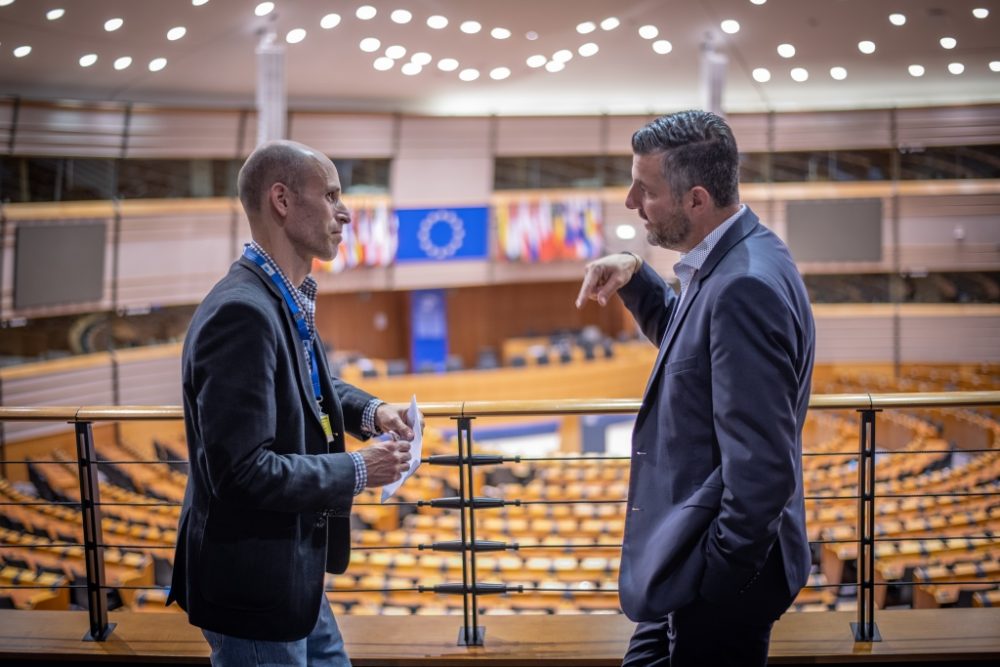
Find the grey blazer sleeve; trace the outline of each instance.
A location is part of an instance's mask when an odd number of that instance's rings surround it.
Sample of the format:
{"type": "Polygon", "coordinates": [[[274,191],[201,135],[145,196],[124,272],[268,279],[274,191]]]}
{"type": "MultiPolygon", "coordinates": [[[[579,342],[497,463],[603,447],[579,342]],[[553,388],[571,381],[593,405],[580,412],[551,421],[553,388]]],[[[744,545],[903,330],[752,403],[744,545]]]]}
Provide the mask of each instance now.
{"type": "Polygon", "coordinates": [[[678,300],[674,292],[657,273],[644,262],[640,270],[636,272],[628,283],[619,290],[618,294],[637,322],[644,334],[654,345],[659,346],[666,331],[670,316],[678,300]]]}

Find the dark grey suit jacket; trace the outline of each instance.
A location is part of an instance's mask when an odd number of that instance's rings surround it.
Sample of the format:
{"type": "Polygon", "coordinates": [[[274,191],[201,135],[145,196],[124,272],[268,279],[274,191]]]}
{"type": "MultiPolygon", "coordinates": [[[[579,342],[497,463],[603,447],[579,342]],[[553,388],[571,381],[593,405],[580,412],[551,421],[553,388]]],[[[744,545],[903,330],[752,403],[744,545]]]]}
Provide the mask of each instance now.
{"type": "Polygon", "coordinates": [[[789,589],[794,595],[806,582],[811,562],[806,534],[801,465],[801,434],[807,408],[814,354],[814,322],[803,282],[784,244],[747,209],[727,230],[692,281],[680,310],[675,313],[678,297],[647,264],[618,292],[647,337],[661,347],[634,426],[630,484],[619,582],[622,608],[632,621],[656,620],[702,596],[716,603],[735,598],[752,583],[773,546],[780,545],[789,589]]]}
{"type": "Polygon", "coordinates": [[[321,424],[304,351],[293,321],[279,291],[257,265],[241,258],[208,294],[195,313],[186,338],[182,358],[183,396],[190,471],[179,528],[170,601],[177,600],[195,626],[238,637],[277,641],[299,640],[315,626],[323,592],[324,571],[344,572],[349,558],[349,518],[355,482],[354,464],[344,450],[344,429],[360,437],[361,415],[371,395],[331,377],[322,346],[316,339],[324,406],[331,419],[336,439],[328,446],[321,424]]]}

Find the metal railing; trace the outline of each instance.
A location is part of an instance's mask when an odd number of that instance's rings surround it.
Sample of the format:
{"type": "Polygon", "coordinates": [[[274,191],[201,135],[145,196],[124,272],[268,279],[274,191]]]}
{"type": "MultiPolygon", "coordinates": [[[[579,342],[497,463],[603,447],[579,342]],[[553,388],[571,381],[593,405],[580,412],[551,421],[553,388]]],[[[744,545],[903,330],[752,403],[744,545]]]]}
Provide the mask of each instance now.
{"type": "MultiPolygon", "coordinates": [[[[477,571],[477,553],[521,549],[519,544],[476,538],[476,511],[541,502],[548,504],[589,502],[624,503],[625,499],[527,501],[475,496],[474,468],[529,461],[608,460],[629,457],[589,456],[530,457],[475,453],[472,423],[476,418],[505,416],[626,415],[639,411],[639,400],[534,400],[530,401],[483,401],[423,403],[420,407],[426,417],[446,417],[457,421],[457,455],[433,455],[423,458],[424,463],[458,468],[458,496],[395,504],[446,508],[459,511],[459,540],[410,545],[419,549],[462,554],[462,582],[398,589],[427,593],[462,595],[464,620],[458,638],[459,645],[482,646],[485,642],[485,628],[479,625],[479,595],[529,592],[522,587],[481,581],[477,571]]],[[[812,456],[857,455],[858,494],[806,496],[808,500],[857,499],[856,538],[818,540],[822,543],[857,543],[857,621],[851,624],[855,642],[881,641],[875,618],[875,587],[889,583],[875,581],[876,542],[886,539],[875,536],[876,498],[903,498],[926,494],[876,493],[876,413],[888,409],[954,408],[980,406],[1000,406],[1000,391],[861,394],[857,393],[814,395],[809,403],[812,410],[854,410],[860,415],[860,437],[857,451],[821,452],[812,456]]],[[[85,552],[87,597],[91,631],[83,639],[105,641],[115,627],[108,620],[108,590],[119,588],[151,588],[109,585],[104,570],[104,547],[101,506],[124,504],[101,502],[97,471],[100,465],[127,463],[162,463],[166,461],[101,461],[96,454],[92,429],[94,422],[182,420],[182,408],[174,406],[92,406],[84,407],[0,407],[0,421],[66,421],[75,428],[80,496],[80,507],[85,541],[81,545],[85,552]]],[[[998,496],[1000,492],[995,483],[990,490],[946,493],[941,495],[998,496]]],[[[1000,584],[996,581],[950,582],[954,584],[1000,584]]],[[[0,460],[2,464],[27,464],[40,462],[0,460]]],[[[140,503],[144,505],[178,505],[170,502],[140,503]]],[[[585,546],[617,548],[620,543],[585,546]]],[[[997,539],[989,536],[963,536],[968,539],[997,539]]],[[[546,592],[568,592],[576,590],[546,588],[546,592]]],[[[962,449],[966,452],[998,451],[991,449],[962,449]]],[[[589,592],[618,592],[609,587],[589,592]]],[[[545,548],[553,545],[536,544],[524,548],[545,548]]],[[[893,537],[894,541],[925,538],[893,537]]],[[[5,502],[1,505],[37,503],[5,502]]],[[[577,545],[566,544],[554,545],[565,548],[577,545]]],[[[822,588],[831,584],[819,584],[811,587],[822,588]]]]}

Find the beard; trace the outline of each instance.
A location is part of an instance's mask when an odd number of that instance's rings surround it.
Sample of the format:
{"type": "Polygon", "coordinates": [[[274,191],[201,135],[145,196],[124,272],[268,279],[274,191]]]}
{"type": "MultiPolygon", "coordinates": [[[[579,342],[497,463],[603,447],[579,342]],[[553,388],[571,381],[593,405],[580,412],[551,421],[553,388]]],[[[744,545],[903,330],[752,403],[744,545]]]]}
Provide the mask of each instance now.
{"type": "Polygon", "coordinates": [[[669,212],[665,220],[655,221],[650,221],[647,230],[647,242],[652,245],[671,250],[677,250],[683,247],[683,242],[689,237],[691,230],[691,221],[679,207],[669,212]]]}

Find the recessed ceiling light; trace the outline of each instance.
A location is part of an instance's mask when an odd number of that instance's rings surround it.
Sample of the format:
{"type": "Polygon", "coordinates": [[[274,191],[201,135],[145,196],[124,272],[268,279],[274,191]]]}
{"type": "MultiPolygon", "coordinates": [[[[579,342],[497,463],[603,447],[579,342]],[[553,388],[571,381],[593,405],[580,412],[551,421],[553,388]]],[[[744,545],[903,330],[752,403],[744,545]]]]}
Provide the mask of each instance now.
{"type": "Polygon", "coordinates": [[[638,34],[643,38],[648,40],[653,39],[658,36],[659,32],[658,27],[651,25],[642,25],[638,30],[638,34]]]}
{"type": "Polygon", "coordinates": [[[752,4],[758,5],[762,5],[766,3],[767,0],[750,0],[752,4]]]}
{"type": "Polygon", "coordinates": [[[663,55],[667,54],[671,52],[673,47],[671,42],[667,40],[656,40],[652,45],[652,49],[658,54],[663,55]]]}
{"type": "Polygon", "coordinates": [[[629,224],[621,224],[616,227],[616,237],[622,240],[630,240],[635,238],[637,233],[635,227],[629,224]]]}
{"type": "Polygon", "coordinates": [[[459,67],[459,62],[453,58],[444,58],[439,61],[437,65],[439,69],[446,72],[450,72],[455,70],[459,67]]]}
{"type": "Polygon", "coordinates": [[[447,18],[443,16],[439,15],[433,15],[428,18],[426,22],[427,26],[433,29],[442,29],[447,26],[449,22],[447,18]]]}
{"type": "Polygon", "coordinates": [[[259,17],[265,16],[273,11],[275,7],[275,2],[261,2],[256,6],[254,10],[254,14],[259,17]]]}
{"type": "Polygon", "coordinates": [[[790,73],[792,79],[797,82],[805,82],[809,77],[809,72],[804,68],[798,67],[792,69],[790,73]]]}
{"type": "Polygon", "coordinates": [[[525,38],[530,41],[534,41],[538,39],[539,37],[538,33],[535,31],[529,31],[525,33],[525,38]]]}
{"type": "Polygon", "coordinates": [[[839,66],[835,66],[830,69],[830,76],[837,81],[846,79],[847,75],[847,70],[843,67],[839,66]]]}
{"type": "Polygon", "coordinates": [[[990,61],[989,66],[990,70],[994,72],[1000,72],[1000,61],[990,61]]]}
{"type": "Polygon", "coordinates": [[[534,68],[542,67],[546,64],[547,58],[543,55],[537,54],[531,56],[527,58],[526,63],[529,67],[534,68]]]}
{"type": "Polygon", "coordinates": [[[362,5],[356,10],[355,14],[358,19],[363,20],[369,20],[374,18],[377,14],[377,9],[370,5],[362,5]]]}
{"type": "Polygon", "coordinates": [[[419,64],[411,61],[406,63],[402,65],[401,70],[404,75],[410,76],[414,76],[418,74],[422,71],[422,66],[419,64]]]}
{"type": "Polygon", "coordinates": [[[796,51],[795,47],[791,44],[787,43],[783,43],[778,45],[777,52],[781,57],[786,58],[791,58],[795,56],[796,51]]]}
{"type": "Polygon", "coordinates": [[[33,48],[29,45],[23,45],[17,47],[13,49],[13,55],[18,58],[22,58],[30,54],[33,48]]]}
{"type": "Polygon", "coordinates": [[[553,54],[551,60],[557,62],[563,63],[567,62],[573,58],[573,53],[566,49],[561,49],[553,54]]]}
{"type": "Polygon", "coordinates": [[[79,60],[79,65],[84,68],[89,67],[96,63],[98,59],[97,54],[90,53],[82,56],[79,60]]]}
{"type": "Polygon", "coordinates": [[[15,1],[13,0],[0,0],[0,7],[7,6],[13,3],[15,1]]]}
{"type": "Polygon", "coordinates": [[[496,27],[491,30],[491,36],[496,39],[501,40],[508,39],[511,35],[511,31],[508,29],[500,27],[496,27]]]}
{"type": "Polygon", "coordinates": [[[406,53],[406,48],[401,45],[393,45],[386,48],[385,55],[391,59],[395,60],[403,57],[406,53]]]}
{"type": "Polygon", "coordinates": [[[289,31],[286,35],[286,41],[290,44],[296,44],[302,42],[305,38],[307,34],[306,30],[302,28],[296,28],[289,31]]]}
{"type": "Polygon", "coordinates": [[[900,13],[894,13],[890,14],[888,18],[891,23],[896,26],[902,26],[907,22],[906,16],[900,13]]]}
{"type": "Polygon", "coordinates": [[[973,16],[978,19],[984,19],[988,17],[990,13],[988,9],[984,8],[974,8],[972,11],[973,16]]]}
{"type": "Polygon", "coordinates": [[[390,15],[390,19],[397,24],[406,24],[410,22],[412,18],[412,13],[405,9],[395,9],[390,15]]]}
{"type": "Polygon", "coordinates": [[[551,73],[555,73],[561,71],[565,68],[565,63],[552,60],[546,63],[545,69],[551,73]]]}
{"type": "Polygon", "coordinates": [[[755,81],[762,83],[768,82],[771,78],[771,74],[769,70],[760,66],[759,68],[755,68],[752,72],[752,76],[755,81]]]}
{"type": "Polygon", "coordinates": [[[480,23],[476,21],[472,20],[468,20],[463,22],[460,26],[460,30],[465,33],[470,34],[474,34],[479,33],[482,27],[480,23]]]}
{"type": "Polygon", "coordinates": [[[113,18],[106,21],[104,25],[104,29],[109,32],[115,31],[122,27],[124,21],[120,18],[113,18]]]}
{"type": "Polygon", "coordinates": [[[589,57],[595,55],[599,51],[599,47],[595,42],[589,42],[582,45],[578,48],[578,53],[583,57],[589,57]]]}
{"type": "Polygon", "coordinates": [[[132,57],[127,56],[117,58],[114,62],[113,66],[115,70],[123,70],[129,67],[132,62],[132,57]]]}
{"type": "Polygon", "coordinates": [[[207,4],[208,0],[191,0],[193,6],[201,6],[207,4]]]}
{"type": "Polygon", "coordinates": [[[951,74],[956,75],[962,74],[965,69],[964,63],[954,62],[948,65],[948,70],[951,74]]]}
{"type": "Polygon", "coordinates": [[[859,51],[865,54],[872,54],[876,50],[876,46],[874,42],[867,40],[865,40],[858,43],[858,47],[859,51]]]}
{"type": "Polygon", "coordinates": [[[579,34],[588,34],[596,30],[596,25],[591,21],[587,21],[581,23],[576,26],[576,29],[579,34]]]}
{"type": "Polygon", "coordinates": [[[472,68],[468,68],[461,71],[459,75],[460,80],[468,82],[473,81],[479,78],[480,74],[478,70],[472,68]]]}
{"type": "Polygon", "coordinates": [[[154,59],[149,62],[148,67],[149,71],[154,72],[158,72],[162,70],[166,67],[167,63],[167,58],[159,57],[154,59]]]}
{"type": "Polygon", "coordinates": [[[178,40],[182,38],[186,35],[186,28],[182,26],[178,26],[170,29],[167,33],[167,39],[170,41],[174,41],[178,40]]]}
{"type": "Polygon", "coordinates": [[[422,66],[429,64],[433,59],[430,53],[424,52],[416,52],[411,56],[411,61],[418,64],[422,66]]]}
{"type": "Polygon", "coordinates": [[[381,43],[377,38],[372,37],[368,37],[361,40],[359,44],[359,48],[363,51],[368,52],[373,52],[377,51],[380,47],[381,43]]]}
{"type": "Polygon", "coordinates": [[[322,17],[320,24],[321,28],[326,29],[331,29],[335,27],[341,23],[341,16],[336,13],[331,13],[322,17]]]}
{"type": "Polygon", "coordinates": [[[948,50],[953,49],[957,46],[957,40],[952,37],[942,37],[939,41],[941,47],[948,50]]]}
{"type": "Polygon", "coordinates": [[[373,64],[374,69],[381,71],[386,71],[390,69],[394,66],[394,60],[390,57],[383,56],[376,59],[373,64]]]}
{"type": "Polygon", "coordinates": [[[925,68],[921,65],[917,64],[912,64],[908,66],[908,71],[911,76],[915,77],[919,77],[923,76],[925,72],[925,68]]]}
{"type": "Polygon", "coordinates": [[[619,19],[615,17],[608,17],[601,21],[600,26],[603,30],[608,31],[612,30],[616,28],[620,25],[619,19]]]}
{"type": "Polygon", "coordinates": [[[497,80],[501,80],[505,79],[509,77],[511,73],[510,69],[506,67],[497,67],[490,71],[490,78],[497,80]]]}
{"type": "Polygon", "coordinates": [[[720,27],[722,31],[728,34],[733,34],[738,33],[740,29],[740,25],[738,21],[731,19],[727,19],[720,22],[720,27]]]}
{"type": "Polygon", "coordinates": [[[57,20],[65,15],[65,10],[61,8],[58,8],[49,10],[46,14],[46,18],[51,21],[57,20]]]}

